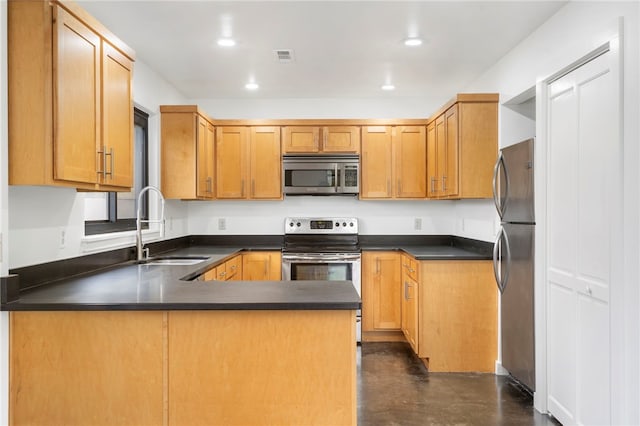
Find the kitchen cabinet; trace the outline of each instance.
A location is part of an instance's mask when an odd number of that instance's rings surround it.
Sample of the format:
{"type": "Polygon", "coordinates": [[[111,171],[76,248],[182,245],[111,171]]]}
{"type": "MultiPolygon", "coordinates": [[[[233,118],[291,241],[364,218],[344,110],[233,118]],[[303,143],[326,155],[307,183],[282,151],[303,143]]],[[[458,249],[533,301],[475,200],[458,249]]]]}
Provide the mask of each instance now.
{"type": "Polygon", "coordinates": [[[497,106],[498,96],[491,94],[461,94],[430,119],[427,125],[427,158],[428,198],[490,198],[492,194],[493,167],[497,156],[497,125],[498,115],[497,106]]]}
{"type": "Polygon", "coordinates": [[[217,128],[216,135],[216,198],[221,199],[282,199],[280,128],[275,126],[263,127],[254,127],[226,126],[217,128]]]}
{"type": "Polygon", "coordinates": [[[426,130],[424,126],[365,126],[362,132],[361,174],[362,178],[360,195],[360,199],[418,199],[427,197],[426,186],[426,130]]]}
{"type": "Polygon", "coordinates": [[[418,334],[419,325],[418,316],[419,279],[418,272],[418,264],[416,260],[407,254],[402,254],[402,285],[403,283],[402,312],[402,324],[401,328],[406,339],[410,344],[416,354],[420,352],[418,345],[419,341],[418,334]]]}
{"type": "Polygon", "coordinates": [[[401,330],[402,324],[401,320],[402,296],[401,271],[401,253],[394,251],[363,251],[362,256],[362,332],[401,330]]]}
{"type": "Polygon", "coordinates": [[[278,251],[255,251],[251,252],[242,253],[242,280],[281,280],[281,253],[278,251]]]}
{"type": "Polygon", "coordinates": [[[284,154],[297,153],[358,153],[360,150],[360,128],[357,126],[286,126],[283,127],[282,142],[282,150],[284,154]]]}
{"type": "Polygon", "coordinates": [[[420,262],[420,285],[418,293],[418,356],[426,360],[430,372],[494,372],[497,355],[497,306],[498,294],[493,276],[492,262],[487,260],[432,260],[420,262]]]}
{"type": "Polygon", "coordinates": [[[9,183],[13,185],[44,185],[73,187],[85,190],[129,190],[133,183],[133,115],[132,76],[135,53],[94,18],[74,3],[9,1],[8,5],[9,137],[9,183]]]}
{"type": "Polygon", "coordinates": [[[176,106],[160,105],[161,117],[161,189],[165,198],[170,199],[214,199],[214,127],[206,115],[195,105],[176,106]]]}
{"type": "Polygon", "coordinates": [[[205,281],[211,280],[226,281],[236,281],[242,279],[242,255],[238,255],[209,270],[202,275],[205,281]]]}

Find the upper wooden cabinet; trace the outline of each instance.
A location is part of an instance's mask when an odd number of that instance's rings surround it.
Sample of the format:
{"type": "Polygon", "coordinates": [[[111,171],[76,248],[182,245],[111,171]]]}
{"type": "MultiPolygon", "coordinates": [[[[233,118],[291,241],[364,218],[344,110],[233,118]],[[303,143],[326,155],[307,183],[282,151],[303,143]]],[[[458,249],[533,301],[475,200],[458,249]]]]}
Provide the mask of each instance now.
{"type": "Polygon", "coordinates": [[[424,126],[366,126],[362,130],[361,181],[360,199],[426,198],[426,135],[424,126]]]}
{"type": "Polygon", "coordinates": [[[492,94],[460,95],[430,119],[427,129],[428,191],[428,198],[490,198],[492,194],[492,173],[497,154],[498,111],[497,106],[498,96],[492,94]]]}
{"type": "Polygon", "coordinates": [[[217,174],[216,195],[217,199],[282,199],[280,128],[271,125],[263,127],[218,127],[216,137],[216,170],[217,174]]]}
{"type": "Polygon", "coordinates": [[[134,52],[79,6],[71,2],[23,1],[11,0],[8,4],[9,183],[13,185],[43,185],[68,186],[88,190],[129,190],[133,183],[133,116],[132,79],[134,52]]]}
{"type": "Polygon", "coordinates": [[[161,189],[165,198],[172,199],[214,199],[214,188],[214,128],[206,116],[195,106],[164,106],[160,106],[161,116],[161,189]]]}
{"type": "Polygon", "coordinates": [[[327,126],[323,127],[313,126],[283,126],[282,145],[282,150],[284,154],[297,153],[358,153],[360,150],[360,128],[357,126],[327,126]]]}

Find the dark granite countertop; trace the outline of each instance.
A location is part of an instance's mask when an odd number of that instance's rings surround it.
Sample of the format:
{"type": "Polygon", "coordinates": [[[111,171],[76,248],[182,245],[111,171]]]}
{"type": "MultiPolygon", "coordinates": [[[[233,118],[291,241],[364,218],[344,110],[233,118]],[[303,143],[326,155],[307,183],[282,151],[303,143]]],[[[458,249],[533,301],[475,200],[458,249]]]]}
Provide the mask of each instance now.
{"type": "Polygon", "coordinates": [[[488,260],[492,259],[492,250],[493,244],[491,243],[458,237],[444,236],[378,236],[372,237],[362,236],[360,243],[362,251],[393,250],[404,251],[418,260],[488,260]]]}
{"type": "MultiPolygon", "coordinates": [[[[190,265],[159,265],[139,264],[131,260],[131,253],[127,250],[23,268],[14,271],[26,284],[10,277],[4,277],[0,310],[12,311],[41,310],[171,310],[316,309],[360,309],[361,301],[351,282],[301,281],[197,281],[193,279],[240,251],[281,250],[281,236],[247,236],[227,237],[194,236],[151,244],[154,257],[204,257],[201,262],[190,265]]],[[[420,260],[486,260],[492,258],[492,243],[451,236],[374,236],[360,235],[361,250],[401,250],[420,260]]]]}
{"type": "Polygon", "coordinates": [[[129,261],[90,273],[58,281],[21,292],[19,299],[2,305],[2,310],[14,311],[63,310],[306,310],[352,310],[361,308],[360,299],[351,281],[225,281],[199,281],[194,278],[243,249],[234,247],[192,246],[163,253],[161,257],[207,257],[200,262],[192,265],[154,265],[129,261]]]}

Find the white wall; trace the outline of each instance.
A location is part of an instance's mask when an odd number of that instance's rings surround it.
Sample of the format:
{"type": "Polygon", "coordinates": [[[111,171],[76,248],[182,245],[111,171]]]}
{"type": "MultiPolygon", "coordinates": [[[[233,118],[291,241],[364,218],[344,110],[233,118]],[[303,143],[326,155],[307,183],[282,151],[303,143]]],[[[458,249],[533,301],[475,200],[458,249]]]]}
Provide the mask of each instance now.
{"type": "MultiPolygon", "coordinates": [[[[101,236],[88,238],[84,238],[84,202],[85,194],[72,189],[48,187],[10,186],[8,190],[8,243],[10,247],[8,267],[13,268],[73,257],[93,252],[133,245],[135,240],[133,231],[114,240],[101,236]]],[[[181,94],[141,61],[136,61],[134,73],[134,101],[137,107],[149,113],[149,183],[155,185],[159,185],[159,141],[160,137],[159,122],[159,104],[185,103],[186,99],[181,94]]],[[[185,235],[187,231],[187,208],[182,202],[169,200],[166,206],[166,213],[172,217],[171,227],[167,226],[165,237],[169,238],[185,235]]],[[[5,138],[2,145],[5,149],[7,144],[5,138]]]]}
{"type": "Polygon", "coordinates": [[[277,99],[194,99],[190,102],[198,105],[211,117],[217,119],[292,119],[315,118],[321,119],[342,118],[379,118],[383,119],[396,118],[426,118],[438,109],[443,103],[441,99],[419,98],[396,98],[389,96],[388,98],[366,99],[309,99],[299,98],[277,99]]]}
{"type": "MultiPolygon", "coordinates": [[[[624,116],[624,132],[625,169],[624,173],[625,235],[625,281],[612,297],[621,301],[616,312],[612,309],[613,338],[611,400],[614,424],[640,424],[640,365],[638,361],[640,353],[640,292],[638,288],[640,256],[640,210],[638,201],[640,196],[638,165],[640,157],[638,124],[640,120],[639,96],[640,16],[640,3],[635,2],[570,2],[468,87],[464,91],[495,91],[501,93],[503,99],[508,99],[525,91],[540,81],[558,72],[609,40],[614,34],[611,29],[616,29],[619,18],[623,16],[624,26],[623,46],[624,116]]],[[[504,119],[501,124],[501,147],[516,142],[508,140],[513,129],[504,126],[504,119]]],[[[544,373],[539,371],[538,380],[538,389],[544,389],[544,373]]],[[[536,314],[536,330],[546,326],[536,314]]],[[[545,402],[536,394],[536,406],[544,408],[545,402]]],[[[536,287],[545,286],[537,278],[536,287]]],[[[544,308],[543,303],[538,303],[537,311],[544,308]]],[[[538,359],[545,354],[536,352],[538,359]]],[[[539,340],[536,345],[543,346],[539,340]]]]}

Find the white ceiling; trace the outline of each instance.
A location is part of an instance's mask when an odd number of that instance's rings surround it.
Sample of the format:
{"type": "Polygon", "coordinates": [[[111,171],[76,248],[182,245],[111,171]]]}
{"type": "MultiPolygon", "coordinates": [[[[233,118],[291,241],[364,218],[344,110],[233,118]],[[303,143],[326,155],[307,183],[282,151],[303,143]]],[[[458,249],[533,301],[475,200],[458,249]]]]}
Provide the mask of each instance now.
{"type": "Polygon", "coordinates": [[[432,97],[447,99],[464,88],[564,5],[565,1],[434,2],[430,1],[259,1],[94,1],[77,1],[136,51],[138,58],[167,80],[189,99],[242,98],[340,98],[432,97]],[[279,64],[273,50],[294,49],[295,61],[288,64],[279,64]],[[238,42],[234,48],[219,47],[215,40],[224,35],[232,36],[238,42]],[[406,47],[402,41],[409,36],[420,36],[425,43],[418,47],[406,47]],[[247,91],[244,86],[251,79],[261,85],[257,91],[247,91]],[[383,83],[393,83],[396,88],[392,93],[380,90],[383,83]]]}

